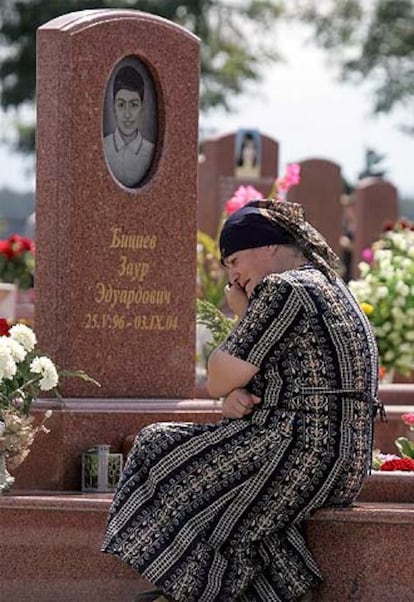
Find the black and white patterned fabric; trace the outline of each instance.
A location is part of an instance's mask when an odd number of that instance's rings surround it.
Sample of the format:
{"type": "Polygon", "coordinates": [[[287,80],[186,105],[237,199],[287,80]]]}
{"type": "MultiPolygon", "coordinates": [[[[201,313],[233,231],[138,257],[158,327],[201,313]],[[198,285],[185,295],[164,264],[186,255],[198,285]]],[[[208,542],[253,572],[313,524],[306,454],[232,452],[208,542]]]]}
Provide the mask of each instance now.
{"type": "Polygon", "coordinates": [[[297,599],[322,578],[300,530],[304,521],[315,509],[325,506],[349,506],[358,494],[370,467],[373,418],[378,382],[377,348],[369,322],[342,281],[331,282],[320,270],[308,265],[302,269],[267,276],[257,285],[251,297],[246,315],[222,346],[224,350],[259,367],[247,389],[263,399],[250,416],[236,420],[223,419],[217,424],[161,423],[146,427],[138,435],[128,460],[111,508],[102,550],[122,559],[164,592],[167,598],[179,602],[287,602],[297,599]]]}

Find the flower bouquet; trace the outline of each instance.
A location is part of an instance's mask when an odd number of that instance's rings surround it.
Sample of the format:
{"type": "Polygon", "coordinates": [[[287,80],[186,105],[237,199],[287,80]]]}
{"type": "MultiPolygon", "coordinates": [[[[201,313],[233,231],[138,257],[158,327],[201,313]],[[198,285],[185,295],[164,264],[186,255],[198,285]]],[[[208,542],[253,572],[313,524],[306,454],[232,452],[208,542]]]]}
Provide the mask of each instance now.
{"type": "Polygon", "coordinates": [[[8,283],[14,283],[20,290],[25,290],[33,287],[33,278],[35,263],[35,247],[34,242],[30,239],[14,233],[5,240],[0,240],[0,281],[8,283]]]}
{"type": "MultiPolygon", "coordinates": [[[[386,471],[414,471],[414,442],[405,437],[399,437],[395,440],[395,444],[400,454],[400,456],[392,454],[383,454],[378,450],[374,450],[373,457],[373,467],[375,470],[386,471]]],[[[401,416],[401,418],[404,424],[409,427],[410,431],[414,431],[414,413],[406,413],[401,416]]]]}
{"type": "Polygon", "coordinates": [[[16,324],[9,329],[7,323],[4,319],[0,319],[0,474],[0,493],[10,488],[14,480],[7,472],[7,468],[14,470],[27,456],[36,435],[40,432],[49,432],[44,423],[52,414],[51,410],[47,411],[40,425],[35,426],[30,412],[33,400],[37,398],[41,391],[52,391],[59,397],[58,385],[60,377],[74,376],[93,383],[99,386],[98,382],[81,370],[74,371],[58,370],[50,358],[36,351],[36,336],[32,329],[23,324],[16,324]]]}
{"type": "Polygon", "coordinates": [[[401,220],[393,226],[388,227],[379,240],[363,252],[363,261],[359,264],[360,278],[350,282],[349,286],[372,324],[376,337],[382,367],[388,372],[394,370],[407,375],[414,369],[414,226],[405,220],[401,220]]]}

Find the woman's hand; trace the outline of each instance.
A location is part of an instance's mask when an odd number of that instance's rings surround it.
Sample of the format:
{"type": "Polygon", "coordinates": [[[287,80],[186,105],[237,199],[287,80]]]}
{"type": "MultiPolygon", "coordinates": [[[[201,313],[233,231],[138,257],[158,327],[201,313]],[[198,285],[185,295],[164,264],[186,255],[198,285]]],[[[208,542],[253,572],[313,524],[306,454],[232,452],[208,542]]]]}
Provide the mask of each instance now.
{"type": "Polygon", "coordinates": [[[233,390],[224,400],[222,404],[222,414],[225,418],[229,418],[233,419],[242,418],[252,413],[255,406],[261,402],[260,398],[251,394],[241,387],[233,390]]]}
{"type": "Polygon", "coordinates": [[[243,316],[247,310],[248,302],[248,298],[246,293],[244,289],[237,283],[231,284],[229,283],[225,288],[225,294],[227,303],[229,307],[239,318],[243,316]]]}

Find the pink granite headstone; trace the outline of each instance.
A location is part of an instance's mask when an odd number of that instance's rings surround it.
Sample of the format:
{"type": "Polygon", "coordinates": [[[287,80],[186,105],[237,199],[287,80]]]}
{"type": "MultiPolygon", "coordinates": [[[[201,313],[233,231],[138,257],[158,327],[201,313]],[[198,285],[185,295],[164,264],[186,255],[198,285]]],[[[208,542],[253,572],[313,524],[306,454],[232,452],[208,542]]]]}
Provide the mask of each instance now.
{"type": "Polygon", "coordinates": [[[199,39],[168,20],[133,10],[93,10],[73,13],[52,20],[38,29],[37,112],[37,245],[35,326],[41,348],[48,352],[62,368],[82,368],[101,382],[101,389],[73,380],[62,386],[65,396],[111,398],[172,398],[191,397],[194,391],[197,162],[199,74],[199,39]],[[140,135],[135,136],[134,119],[139,125],[140,135]],[[134,138],[128,149],[122,145],[134,138]]]}
{"type": "Polygon", "coordinates": [[[319,159],[309,159],[301,162],[301,179],[299,184],[295,186],[289,191],[288,200],[301,203],[304,207],[307,220],[322,233],[334,250],[339,254],[339,245],[341,233],[342,209],[340,202],[343,187],[340,166],[330,161],[319,159]]]}
{"type": "Polygon", "coordinates": [[[359,273],[358,269],[358,265],[362,260],[362,251],[380,237],[386,223],[389,222],[394,223],[399,218],[398,195],[397,190],[391,183],[379,178],[364,178],[358,185],[355,192],[355,211],[356,227],[353,254],[353,277],[358,277],[359,273]]]}

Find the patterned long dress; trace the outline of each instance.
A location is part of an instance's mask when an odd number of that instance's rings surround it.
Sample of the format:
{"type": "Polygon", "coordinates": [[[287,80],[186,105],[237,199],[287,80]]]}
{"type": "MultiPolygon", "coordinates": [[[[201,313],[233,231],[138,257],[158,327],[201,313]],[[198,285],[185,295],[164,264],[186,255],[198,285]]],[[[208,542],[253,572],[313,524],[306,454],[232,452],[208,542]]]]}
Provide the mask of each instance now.
{"type": "Polygon", "coordinates": [[[161,423],[148,426],[138,434],[113,501],[102,550],[118,556],[163,591],[166,598],[179,602],[284,602],[295,600],[320,581],[322,577],[301,533],[301,524],[315,509],[325,506],[347,506],[357,497],[370,466],[373,422],[378,384],[378,364],[376,343],[369,323],[344,283],[339,280],[332,285],[319,269],[307,266],[302,269],[267,276],[255,287],[245,316],[221,348],[259,368],[247,389],[263,399],[251,415],[242,419],[224,419],[215,424],[161,423]]]}

